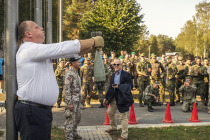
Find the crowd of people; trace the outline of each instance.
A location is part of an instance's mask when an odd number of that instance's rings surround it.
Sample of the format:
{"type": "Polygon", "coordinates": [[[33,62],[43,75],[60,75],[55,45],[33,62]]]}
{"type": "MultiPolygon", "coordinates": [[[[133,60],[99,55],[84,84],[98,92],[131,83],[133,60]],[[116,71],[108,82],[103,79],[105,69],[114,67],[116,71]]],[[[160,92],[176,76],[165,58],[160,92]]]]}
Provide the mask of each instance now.
{"type": "MultiPolygon", "coordinates": [[[[99,109],[100,108],[104,107],[103,102],[104,96],[103,92],[106,93],[108,88],[111,76],[114,72],[114,64],[115,60],[120,60],[122,63],[122,69],[127,72],[131,74],[133,82],[133,89],[137,89],[139,93],[138,96],[139,106],[143,108],[146,103],[148,107],[148,111],[152,112],[153,108],[149,105],[148,101],[155,103],[157,98],[158,102],[166,103],[165,96],[168,92],[170,101],[170,105],[173,106],[177,103],[183,104],[182,109],[184,111],[189,111],[191,108],[193,103],[196,102],[196,96],[199,94],[202,102],[202,109],[208,106],[208,95],[208,87],[209,77],[207,72],[209,65],[209,59],[207,58],[202,59],[199,57],[195,57],[193,61],[189,58],[185,59],[178,53],[175,54],[175,56],[170,56],[162,55],[162,58],[158,60],[156,54],[151,54],[151,59],[146,58],[144,53],[137,55],[133,52],[129,54],[125,51],[122,50],[120,56],[117,58],[114,51],[111,52],[111,57],[102,51],[100,52],[104,63],[105,72],[106,76],[106,80],[101,86],[96,86],[94,79],[94,59],[91,53],[85,54],[80,58],[81,66],[79,73],[81,78],[82,84],[82,95],[83,99],[82,108],[88,108],[92,107],[90,103],[92,95],[98,91],[98,95],[100,103],[99,109]],[[151,95],[148,95],[148,91],[150,90],[154,91],[156,86],[157,88],[154,100],[151,100],[151,95]],[[191,85],[194,90],[187,95],[188,91],[192,90],[191,85]],[[148,86],[152,87],[152,89],[148,89],[148,86]],[[191,100],[187,99],[190,98],[191,100]]],[[[60,107],[61,100],[62,98],[63,78],[70,64],[68,59],[61,59],[59,64],[55,70],[55,75],[56,75],[60,90],[59,89],[58,107],[60,107]]],[[[208,107],[208,114],[210,112],[210,107],[208,107]]]]}
{"type": "Polygon", "coordinates": [[[111,128],[106,130],[107,134],[117,130],[115,118],[115,114],[118,109],[122,128],[121,136],[117,140],[124,140],[128,139],[128,126],[127,113],[130,107],[134,102],[131,90],[135,89],[139,89],[139,106],[142,107],[146,104],[150,113],[154,110],[151,105],[155,104],[162,105],[165,101],[165,93],[169,92],[170,105],[173,106],[179,102],[183,102],[182,110],[185,111],[192,109],[192,103],[196,102],[196,96],[200,95],[202,103],[202,107],[208,106],[210,114],[210,104],[208,94],[208,80],[207,68],[209,70],[209,61],[206,57],[201,63],[201,58],[197,58],[192,62],[188,58],[185,63],[183,58],[177,54],[173,60],[171,56],[162,56],[162,60],[158,61],[155,54],[151,54],[151,60],[146,58],[144,54],[137,56],[133,51],[130,56],[126,51],[121,51],[121,55],[117,58],[112,51],[110,57],[101,51],[101,55],[103,60],[106,80],[103,82],[96,82],[94,79],[94,58],[91,54],[97,50],[101,50],[104,46],[104,41],[102,37],[98,36],[83,40],[74,40],[51,44],[43,44],[45,39],[44,29],[32,21],[23,21],[18,28],[18,34],[23,43],[20,46],[16,55],[17,79],[18,88],[17,93],[18,99],[15,104],[14,109],[15,126],[20,133],[21,140],[36,140],[40,139],[47,140],[51,140],[52,112],[52,108],[55,103],[60,107],[62,99],[64,96],[65,108],[65,122],[64,127],[66,140],[83,139],[77,132],[77,127],[81,118],[81,107],[91,107],[90,103],[93,92],[98,92],[100,104],[100,108],[104,107],[109,104],[108,112],[111,128]],[[59,58],[68,58],[66,59],[60,59],[59,66],[55,65],[53,70],[52,59],[56,60],[59,58]],[[103,94],[104,90],[106,94],[103,94]]]}

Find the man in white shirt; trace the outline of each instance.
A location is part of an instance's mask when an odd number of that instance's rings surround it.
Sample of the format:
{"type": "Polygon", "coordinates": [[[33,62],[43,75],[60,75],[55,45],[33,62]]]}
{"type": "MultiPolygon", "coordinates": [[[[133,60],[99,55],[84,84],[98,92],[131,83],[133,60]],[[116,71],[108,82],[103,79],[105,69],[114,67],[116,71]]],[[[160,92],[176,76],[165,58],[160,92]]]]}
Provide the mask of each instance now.
{"type": "Polygon", "coordinates": [[[18,86],[17,95],[20,99],[16,102],[14,111],[15,117],[15,121],[18,131],[20,132],[21,140],[50,140],[51,129],[52,119],[52,114],[51,107],[56,103],[58,96],[59,91],[55,76],[51,59],[60,57],[67,58],[73,57],[84,54],[90,52],[96,48],[100,48],[104,46],[104,42],[102,37],[96,37],[91,39],[83,40],[63,41],[65,42],[50,44],[43,44],[45,38],[45,34],[42,27],[38,26],[35,22],[31,21],[25,21],[20,24],[18,31],[19,35],[23,42],[20,47],[16,55],[17,78],[18,86]]]}

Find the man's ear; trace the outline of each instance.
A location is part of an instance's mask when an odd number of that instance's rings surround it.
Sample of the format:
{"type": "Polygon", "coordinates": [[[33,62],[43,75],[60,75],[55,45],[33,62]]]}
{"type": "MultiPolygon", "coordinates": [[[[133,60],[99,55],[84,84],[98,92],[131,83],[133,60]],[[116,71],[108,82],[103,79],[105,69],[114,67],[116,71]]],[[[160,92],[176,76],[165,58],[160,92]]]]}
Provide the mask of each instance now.
{"type": "Polygon", "coordinates": [[[25,34],[26,37],[31,38],[32,36],[32,34],[28,31],[26,31],[25,34]]]}

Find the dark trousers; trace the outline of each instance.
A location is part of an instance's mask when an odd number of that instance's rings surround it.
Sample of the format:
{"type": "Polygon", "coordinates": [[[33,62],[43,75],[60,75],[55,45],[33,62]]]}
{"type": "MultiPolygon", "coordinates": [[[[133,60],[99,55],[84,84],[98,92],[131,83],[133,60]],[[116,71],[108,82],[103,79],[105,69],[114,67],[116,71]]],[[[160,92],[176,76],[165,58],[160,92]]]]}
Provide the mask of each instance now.
{"type": "Polygon", "coordinates": [[[26,104],[21,104],[23,103],[16,102],[14,112],[15,117],[15,121],[17,129],[20,133],[21,140],[50,140],[51,138],[51,131],[52,117],[52,113],[51,109],[46,109],[35,106],[30,105],[26,104]]]}

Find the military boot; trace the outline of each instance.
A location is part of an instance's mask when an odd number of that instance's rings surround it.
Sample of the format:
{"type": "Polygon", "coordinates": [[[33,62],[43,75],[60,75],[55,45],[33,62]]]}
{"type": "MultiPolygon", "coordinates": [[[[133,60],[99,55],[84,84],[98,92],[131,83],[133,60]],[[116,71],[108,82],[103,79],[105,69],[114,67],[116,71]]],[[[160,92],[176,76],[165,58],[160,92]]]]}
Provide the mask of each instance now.
{"type": "Polygon", "coordinates": [[[105,107],[102,102],[99,107],[100,108],[104,108],[105,107]]]}
{"type": "Polygon", "coordinates": [[[143,105],[142,101],[140,101],[139,104],[140,107],[144,107],[144,103],[143,105]]]}
{"type": "Polygon", "coordinates": [[[154,112],[154,109],[152,107],[148,107],[148,111],[150,112],[154,112]]]}
{"type": "Polygon", "coordinates": [[[92,105],[89,105],[91,104],[86,102],[85,108],[92,108],[92,105]]]}
{"type": "Polygon", "coordinates": [[[74,136],[74,139],[82,139],[82,137],[81,136],[77,134],[78,135],[74,136]]]}

